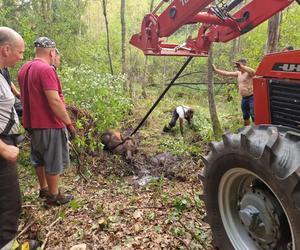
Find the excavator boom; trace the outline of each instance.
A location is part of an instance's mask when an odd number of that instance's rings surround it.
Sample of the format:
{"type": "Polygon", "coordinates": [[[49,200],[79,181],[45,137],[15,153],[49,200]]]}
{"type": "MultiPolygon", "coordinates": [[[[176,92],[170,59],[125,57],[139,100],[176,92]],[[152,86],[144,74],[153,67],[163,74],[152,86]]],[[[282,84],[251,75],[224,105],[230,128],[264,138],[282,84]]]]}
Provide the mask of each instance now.
{"type": "Polygon", "coordinates": [[[295,0],[253,0],[242,6],[244,0],[232,0],[227,2],[223,0],[215,1],[216,5],[211,3],[215,2],[211,0],[173,0],[160,15],[157,14],[158,10],[169,0],[162,0],[154,11],[146,15],[143,19],[140,32],[132,36],[130,43],[143,51],[146,55],[169,56],[207,56],[211,43],[216,42],[227,42],[246,33],[274,15],[289,6],[295,0]],[[201,23],[197,37],[188,36],[182,44],[166,43],[163,39],[169,37],[182,27],[186,25],[196,23],[201,23]]]}

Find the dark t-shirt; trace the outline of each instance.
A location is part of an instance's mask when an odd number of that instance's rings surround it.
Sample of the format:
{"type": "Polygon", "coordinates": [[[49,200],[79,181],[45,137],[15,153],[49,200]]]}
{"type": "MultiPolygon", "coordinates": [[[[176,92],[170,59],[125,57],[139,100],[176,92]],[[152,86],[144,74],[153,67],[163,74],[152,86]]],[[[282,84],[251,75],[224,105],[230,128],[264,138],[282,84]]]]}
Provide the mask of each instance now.
{"type": "MultiPolygon", "coordinates": [[[[6,80],[10,88],[11,88],[11,83],[12,85],[11,78],[8,68],[2,68],[4,69],[0,69],[0,72],[6,80]]],[[[19,117],[22,117],[23,111],[22,105],[18,97],[15,98],[15,102],[14,106],[17,113],[19,117]]]]}
{"type": "Polygon", "coordinates": [[[9,71],[7,68],[4,68],[0,70],[0,72],[4,77],[8,83],[10,87],[11,85],[11,79],[9,71]]]}

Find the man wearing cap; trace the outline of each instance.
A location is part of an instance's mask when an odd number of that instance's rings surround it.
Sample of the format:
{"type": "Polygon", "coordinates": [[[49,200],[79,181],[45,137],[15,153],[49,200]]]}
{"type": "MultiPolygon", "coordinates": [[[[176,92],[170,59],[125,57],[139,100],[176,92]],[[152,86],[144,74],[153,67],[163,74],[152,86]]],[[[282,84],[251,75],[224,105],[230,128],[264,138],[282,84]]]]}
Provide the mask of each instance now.
{"type": "Polygon", "coordinates": [[[243,115],[244,124],[245,126],[250,125],[250,118],[251,116],[253,123],[254,121],[254,111],[253,88],[253,78],[255,74],[255,70],[247,66],[247,60],[245,59],[241,59],[236,62],[234,62],[235,66],[238,70],[233,72],[217,69],[215,65],[212,65],[214,71],[218,74],[223,76],[232,77],[237,77],[237,80],[239,92],[242,98],[241,101],[241,108],[243,115]]]}
{"type": "Polygon", "coordinates": [[[55,71],[51,65],[54,63],[56,53],[55,49],[56,45],[52,40],[46,37],[39,37],[34,44],[36,57],[22,66],[18,74],[18,79],[20,86],[23,109],[23,126],[29,131],[31,139],[31,161],[36,171],[40,186],[40,191],[39,196],[46,199],[47,204],[52,205],[61,205],[67,203],[74,198],[72,195],[65,195],[61,193],[58,187],[59,181],[59,176],[69,164],[68,131],[71,139],[75,136],[76,131],[66,110],[60,81],[55,71]]]}

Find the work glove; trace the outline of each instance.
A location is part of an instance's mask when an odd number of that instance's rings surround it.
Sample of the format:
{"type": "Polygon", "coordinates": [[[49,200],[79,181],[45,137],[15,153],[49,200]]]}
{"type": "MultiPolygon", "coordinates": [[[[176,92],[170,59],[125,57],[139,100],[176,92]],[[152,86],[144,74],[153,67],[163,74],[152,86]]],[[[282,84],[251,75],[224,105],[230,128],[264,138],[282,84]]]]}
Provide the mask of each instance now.
{"type": "Polygon", "coordinates": [[[73,140],[74,139],[77,133],[75,128],[72,123],[67,125],[66,126],[66,127],[68,131],[70,138],[68,139],[73,140]]]}

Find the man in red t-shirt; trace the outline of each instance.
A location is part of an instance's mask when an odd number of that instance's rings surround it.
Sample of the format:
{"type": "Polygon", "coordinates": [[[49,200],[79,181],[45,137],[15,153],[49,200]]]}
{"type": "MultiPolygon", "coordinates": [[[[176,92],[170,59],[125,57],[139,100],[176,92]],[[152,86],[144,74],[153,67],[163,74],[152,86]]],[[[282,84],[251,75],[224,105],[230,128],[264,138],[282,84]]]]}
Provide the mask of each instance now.
{"type": "Polygon", "coordinates": [[[71,139],[75,136],[76,131],[66,110],[60,81],[55,71],[51,65],[53,64],[56,54],[55,50],[56,46],[54,42],[46,37],[40,37],[34,42],[36,57],[22,66],[18,74],[18,80],[20,85],[21,97],[23,108],[23,127],[30,131],[31,143],[31,152],[30,159],[36,171],[40,186],[40,190],[39,197],[46,198],[46,202],[50,205],[61,205],[67,203],[74,198],[72,195],[63,195],[58,189],[59,176],[69,164],[68,131],[71,139]]]}

